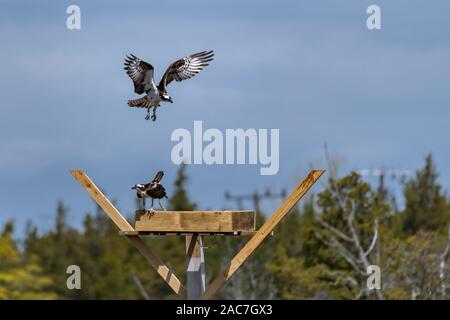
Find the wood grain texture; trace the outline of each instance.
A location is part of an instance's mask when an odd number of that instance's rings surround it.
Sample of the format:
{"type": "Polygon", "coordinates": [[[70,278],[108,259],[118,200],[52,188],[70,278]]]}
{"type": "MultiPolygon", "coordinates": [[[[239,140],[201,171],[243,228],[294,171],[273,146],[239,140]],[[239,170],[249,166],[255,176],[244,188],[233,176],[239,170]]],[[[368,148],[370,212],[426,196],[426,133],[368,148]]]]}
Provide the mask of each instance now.
{"type": "Polygon", "coordinates": [[[121,231],[134,231],[134,229],[106,197],[94,183],[87,175],[86,173],[80,170],[72,170],[71,173],[74,177],[82,186],[88,193],[92,198],[104,211],[108,216],[116,225],[121,231]]]}
{"type": "Polygon", "coordinates": [[[304,180],[300,182],[289,196],[284,201],[274,213],[255,234],[234,257],[224,271],[220,273],[207,289],[200,299],[211,299],[217,292],[234,274],[237,270],[248,258],[289,212],[295,205],[308,191],[326,170],[319,169],[321,170],[311,170],[304,180]]]}
{"type": "Polygon", "coordinates": [[[257,233],[255,232],[257,231],[234,232],[207,232],[209,233],[201,232],[157,232],[139,231],[141,232],[135,231],[119,231],[118,234],[122,236],[135,235],[139,235],[144,236],[148,235],[171,236],[185,236],[190,235],[213,236],[252,236],[257,233]]]}
{"type": "MultiPolygon", "coordinates": [[[[135,231],[131,225],[127,221],[107,198],[87,175],[86,173],[80,170],[72,170],[71,173],[75,178],[116,225],[120,231],[125,233],[127,232],[134,233],[135,231]]],[[[180,281],[167,265],[149,249],[140,236],[132,234],[126,236],[130,241],[153,267],[154,267],[160,276],[166,281],[176,294],[185,297],[185,289],[180,281]]]]}
{"type": "Polygon", "coordinates": [[[146,232],[185,233],[221,233],[250,232],[255,231],[255,224],[256,216],[254,211],[163,211],[165,212],[158,211],[154,212],[138,210],[136,214],[135,230],[139,232],[146,232]]]}

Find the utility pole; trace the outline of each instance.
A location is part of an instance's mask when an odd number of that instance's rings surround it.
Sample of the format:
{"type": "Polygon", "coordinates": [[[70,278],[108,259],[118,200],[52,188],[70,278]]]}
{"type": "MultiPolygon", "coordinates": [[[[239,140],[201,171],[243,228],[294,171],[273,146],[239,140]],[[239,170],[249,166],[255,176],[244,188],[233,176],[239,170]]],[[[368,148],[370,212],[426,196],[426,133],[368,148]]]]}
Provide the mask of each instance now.
{"type": "Polygon", "coordinates": [[[382,202],[389,201],[392,207],[392,209],[395,213],[397,210],[397,204],[395,200],[395,195],[388,199],[389,194],[389,190],[386,186],[386,182],[387,178],[397,181],[402,182],[408,177],[412,176],[414,174],[410,170],[404,169],[396,169],[375,168],[371,169],[363,169],[358,171],[359,174],[364,177],[368,177],[377,178],[378,182],[377,191],[379,195],[379,201],[382,202]]]}
{"type": "Polygon", "coordinates": [[[260,201],[268,199],[282,199],[286,198],[287,194],[286,190],[283,188],[280,193],[273,193],[268,187],[265,192],[261,193],[256,191],[250,194],[235,195],[231,195],[229,191],[225,191],[225,199],[229,201],[233,201],[236,203],[238,210],[243,210],[243,201],[252,201],[253,203],[254,209],[256,212],[260,212],[260,201]]]}

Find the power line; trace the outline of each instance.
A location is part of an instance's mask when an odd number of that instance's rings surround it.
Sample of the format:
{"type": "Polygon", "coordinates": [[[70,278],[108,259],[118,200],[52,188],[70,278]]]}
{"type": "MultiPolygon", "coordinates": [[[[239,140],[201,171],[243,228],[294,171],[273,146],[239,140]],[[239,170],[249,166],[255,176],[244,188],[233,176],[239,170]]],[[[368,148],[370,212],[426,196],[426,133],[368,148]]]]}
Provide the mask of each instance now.
{"type": "Polygon", "coordinates": [[[260,201],[268,199],[282,199],[286,198],[287,194],[286,190],[284,188],[278,193],[273,193],[268,187],[265,192],[261,193],[256,191],[250,194],[231,195],[229,191],[225,191],[225,199],[229,201],[234,201],[236,204],[239,210],[243,210],[243,201],[252,201],[253,203],[254,209],[256,212],[260,212],[260,201]]]}

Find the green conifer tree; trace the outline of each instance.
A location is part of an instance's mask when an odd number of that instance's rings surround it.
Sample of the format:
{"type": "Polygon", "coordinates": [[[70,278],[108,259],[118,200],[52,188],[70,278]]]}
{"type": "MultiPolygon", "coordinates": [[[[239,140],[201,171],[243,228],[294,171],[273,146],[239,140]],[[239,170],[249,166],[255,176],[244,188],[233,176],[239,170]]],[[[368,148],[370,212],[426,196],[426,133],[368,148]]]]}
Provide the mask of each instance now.
{"type": "Polygon", "coordinates": [[[425,166],[420,170],[416,172],[416,176],[405,183],[404,190],[404,195],[406,203],[405,208],[402,214],[403,218],[403,230],[408,235],[414,234],[420,230],[429,231],[436,231],[446,232],[450,218],[450,206],[446,195],[437,181],[438,175],[431,155],[428,155],[425,160],[425,166]]]}

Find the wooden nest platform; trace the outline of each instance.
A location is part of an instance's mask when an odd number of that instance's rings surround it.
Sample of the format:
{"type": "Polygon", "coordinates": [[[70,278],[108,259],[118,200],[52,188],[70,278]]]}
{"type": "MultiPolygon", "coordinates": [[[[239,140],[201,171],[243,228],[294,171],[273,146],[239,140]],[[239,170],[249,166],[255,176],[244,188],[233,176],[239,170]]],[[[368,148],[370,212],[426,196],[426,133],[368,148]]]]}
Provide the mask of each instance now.
{"type": "Polygon", "coordinates": [[[182,298],[193,299],[211,299],[234,274],[275,228],[321,176],[325,171],[324,169],[313,170],[300,182],[272,215],[265,222],[259,230],[255,231],[255,224],[256,216],[254,211],[146,211],[140,210],[136,211],[135,228],[129,223],[106,196],[100,190],[83,170],[72,170],[71,173],[74,177],[119,229],[119,233],[127,237],[133,245],[145,258],[177,295],[182,298]],[[202,238],[203,235],[233,235],[237,236],[252,235],[246,243],[209,285],[206,288],[205,261],[202,238]],[[141,236],[146,234],[167,235],[185,235],[186,241],[186,268],[187,290],[171,268],[160,259],[148,246],[141,236]]]}
{"type": "MultiPolygon", "coordinates": [[[[229,210],[223,211],[158,211],[136,210],[134,234],[147,235],[155,234],[158,235],[184,235],[188,234],[211,235],[252,235],[256,232],[255,228],[256,224],[256,215],[254,211],[245,210],[233,211],[229,210]]],[[[130,235],[130,232],[121,232],[121,234],[130,235]]]]}

